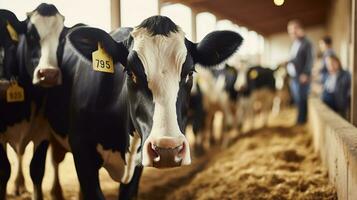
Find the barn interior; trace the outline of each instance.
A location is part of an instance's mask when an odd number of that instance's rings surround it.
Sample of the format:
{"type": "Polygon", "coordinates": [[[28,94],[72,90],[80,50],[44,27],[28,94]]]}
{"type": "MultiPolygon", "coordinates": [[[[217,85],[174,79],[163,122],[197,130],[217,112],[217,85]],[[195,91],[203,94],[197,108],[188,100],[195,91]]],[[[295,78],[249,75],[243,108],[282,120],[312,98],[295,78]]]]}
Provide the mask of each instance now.
{"type": "MultiPolygon", "coordinates": [[[[211,109],[213,119],[208,122],[212,128],[211,140],[193,133],[193,125],[187,125],[186,134],[191,144],[193,164],[184,167],[160,170],[152,168],[145,169],[140,183],[138,199],[148,200],[161,199],[311,199],[357,199],[357,111],[357,0],[175,0],[108,0],[94,1],[80,0],[72,1],[50,0],[0,0],[0,8],[13,11],[20,20],[26,20],[26,13],[32,11],[40,2],[53,3],[64,17],[66,26],[82,23],[110,32],[120,27],[135,27],[148,17],[155,15],[167,16],[180,26],[185,33],[186,38],[194,42],[199,42],[209,33],[216,30],[229,30],[239,33],[244,39],[242,46],[226,63],[239,71],[244,66],[260,66],[274,70],[287,63],[291,56],[291,50],[293,42],[287,30],[287,26],[291,20],[297,20],[301,23],[307,37],[312,45],[314,61],[312,67],[311,89],[308,100],[307,122],[303,125],[296,125],[297,109],[290,94],[287,105],[279,104],[279,109],[274,108],[276,95],[269,112],[258,114],[254,117],[235,117],[233,124],[240,122],[241,127],[225,128],[225,110],[215,104],[206,103],[207,114],[211,109]],[[349,108],[346,116],[342,117],[326,105],[321,99],[324,88],[320,81],[320,73],[323,54],[318,43],[327,35],[333,41],[332,47],[340,61],[342,68],[351,75],[349,108]],[[201,146],[196,149],[195,145],[198,140],[201,146]]],[[[26,192],[16,195],[16,172],[19,165],[15,151],[7,144],[9,160],[13,168],[7,190],[9,200],[31,199],[32,185],[29,173],[29,165],[33,149],[31,142],[27,147],[22,161],[26,192]]],[[[63,191],[64,199],[78,199],[80,189],[72,154],[67,152],[65,159],[59,166],[60,180],[63,191]]],[[[100,169],[100,183],[106,199],[117,199],[119,183],[113,181],[105,169],[100,169]]],[[[54,179],[51,155],[47,154],[46,170],[42,186],[45,193],[45,199],[52,199],[50,192],[54,179]]],[[[214,92],[220,84],[217,80],[213,81],[205,75],[197,81],[210,82],[211,86],[205,89],[213,96],[225,95],[214,92]]],[[[257,104],[258,110],[263,107],[268,101],[264,93],[262,101],[257,104]]],[[[245,108],[235,105],[234,115],[245,108]]],[[[277,92],[273,95],[282,94],[277,92]]]]}

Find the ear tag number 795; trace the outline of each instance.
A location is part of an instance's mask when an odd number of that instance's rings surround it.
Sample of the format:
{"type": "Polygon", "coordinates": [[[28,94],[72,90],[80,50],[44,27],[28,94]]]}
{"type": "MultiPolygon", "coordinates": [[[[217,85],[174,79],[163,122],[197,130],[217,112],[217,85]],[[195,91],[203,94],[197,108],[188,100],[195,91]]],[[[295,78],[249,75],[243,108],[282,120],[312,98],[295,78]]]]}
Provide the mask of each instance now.
{"type": "Polygon", "coordinates": [[[113,60],[111,56],[103,49],[101,44],[99,42],[98,45],[98,50],[93,52],[92,55],[92,62],[93,70],[96,71],[110,73],[114,73],[114,69],[113,60]]]}

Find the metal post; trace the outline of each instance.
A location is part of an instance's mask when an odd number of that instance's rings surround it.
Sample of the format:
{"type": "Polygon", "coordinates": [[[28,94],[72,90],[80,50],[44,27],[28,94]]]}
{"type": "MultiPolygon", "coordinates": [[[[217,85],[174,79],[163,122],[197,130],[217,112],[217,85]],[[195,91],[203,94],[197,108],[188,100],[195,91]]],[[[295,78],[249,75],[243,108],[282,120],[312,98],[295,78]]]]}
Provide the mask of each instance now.
{"type": "Polygon", "coordinates": [[[162,1],[163,0],[158,0],[158,15],[161,15],[162,1]]]}
{"type": "Polygon", "coordinates": [[[197,17],[197,11],[193,9],[191,9],[191,37],[193,38],[191,38],[193,42],[197,42],[197,19],[196,21],[197,17]]]}
{"type": "Polygon", "coordinates": [[[120,4],[121,6],[121,0],[111,0],[110,2],[111,18],[111,29],[113,30],[120,27],[121,25],[121,10],[120,4]]]}
{"type": "Polygon", "coordinates": [[[357,126],[357,29],[356,31],[357,26],[356,22],[357,11],[356,4],[356,0],[352,0],[351,26],[352,36],[352,49],[351,47],[352,55],[352,72],[351,70],[352,78],[351,97],[351,123],[357,126]]]}

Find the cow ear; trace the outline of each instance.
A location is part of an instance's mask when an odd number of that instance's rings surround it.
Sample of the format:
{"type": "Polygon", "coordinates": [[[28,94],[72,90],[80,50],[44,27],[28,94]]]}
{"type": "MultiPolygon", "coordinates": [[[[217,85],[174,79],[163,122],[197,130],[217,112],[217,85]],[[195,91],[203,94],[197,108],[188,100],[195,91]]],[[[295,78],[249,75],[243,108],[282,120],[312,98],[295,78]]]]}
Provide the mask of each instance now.
{"type": "Polygon", "coordinates": [[[212,66],[220,64],[228,58],[237,51],[239,47],[242,43],[243,39],[240,34],[232,31],[214,31],[205,36],[200,43],[192,45],[190,49],[195,63],[200,64],[204,66],[212,66]]]}
{"type": "Polygon", "coordinates": [[[5,40],[6,41],[1,41],[5,43],[5,44],[10,43],[17,42],[19,38],[18,37],[19,34],[25,33],[27,28],[26,23],[25,21],[19,21],[15,14],[8,10],[2,9],[0,9],[0,28],[1,40],[5,40]]]}
{"type": "Polygon", "coordinates": [[[92,53],[98,49],[98,44],[100,44],[107,54],[109,54],[113,59],[114,63],[120,62],[122,65],[126,66],[128,51],[122,42],[117,42],[106,32],[100,29],[89,27],[80,27],[76,28],[68,34],[68,38],[70,42],[77,51],[88,60],[92,61],[92,53]]]}
{"type": "Polygon", "coordinates": [[[9,24],[15,29],[17,33],[21,34],[26,32],[27,26],[26,21],[19,21],[15,14],[12,12],[8,10],[2,9],[0,9],[0,19],[7,24],[9,24]]]}

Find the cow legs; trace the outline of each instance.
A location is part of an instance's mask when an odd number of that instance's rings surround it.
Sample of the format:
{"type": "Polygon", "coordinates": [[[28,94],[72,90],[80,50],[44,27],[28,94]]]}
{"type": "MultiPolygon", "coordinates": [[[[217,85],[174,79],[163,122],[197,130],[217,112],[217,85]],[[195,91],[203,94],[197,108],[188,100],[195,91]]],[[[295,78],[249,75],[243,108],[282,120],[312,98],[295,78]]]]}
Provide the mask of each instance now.
{"type": "Polygon", "coordinates": [[[64,160],[66,152],[58,143],[58,142],[54,140],[53,139],[51,143],[52,149],[51,147],[52,159],[52,164],[54,168],[54,179],[53,184],[51,190],[51,199],[54,200],[64,200],[62,189],[62,188],[59,181],[59,164],[64,160]]]}
{"type": "Polygon", "coordinates": [[[42,186],[42,182],[45,170],[45,165],[47,150],[49,145],[49,141],[45,140],[40,143],[34,151],[33,157],[30,164],[30,175],[33,183],[34,189],[33,196],[33,200],[41,200],[43,199],[42,186]]]}
{"type": "Polygon", "coordinates": [[[207,116],[206,118],[205,125],[205,131],[204,129],[205,135],[203,142],[204,146],[205,144],[205,149],[207,149],[212,145],[214,144],[214,134],[213,136],[214,131],[213,128],[214,128],[213,124],[214,116],[215,112],[210,111],[207,116]]]}
{"type": "Polygon", "coordinates": [[[229,122],[226,121],[228,121],[226,113],[223,113],[223,116],[221,128],[218,130],[220,130],[220,134],[219,143],[220,144],[222,148],[224,148],[228,146],[229,134],[230,127],[229,122]]]}
{"type": "Polygon", "coordinates": [[[15,182],[15,189],[14,193],[17,197],[18,196],[27,192],[27,190],[25,186],[25,182],[24,178],[22,165],[23,161],[23,152],[16,152],[17,154],[18,161],[18,165],[15,182]]]}
{"type": "Polygon", "coordinates": [[[265,108],[263,113],[264,115],[263,114],[264,118],[264,122],[263,126],[266,127],[268,126],[269,122],[269,118],[272,108],[272,104],[267,104],[269,105],[265,105],[265,108]]]}
{"type": "Polygon", "coordinates": [[[95,149],[90,147],[83,142],[79,139],[75,140],[70,139],[70,143],[75,163],[78,178],[80,183],[81,191],[80,197],[86,200],[103,200],[105,199],[100,187],[99,180],[99,173],[98,171],[100,166],[97,157],[97,153],[95,149]]]}
{"type": "Polygon", "coordinates": [[[119,200],[129,200],[136,199],[138,195],[138,191],[140,180],[142,174],[143,168],[142,166],[136,166],[135,169],[132,179],[128,184],[120,184],[119,193],[119,200]]]}
{"type": "Polygon", "coordinates": [[[215,114],[218,112],[212,112],[212,114],[210,118],[209,129],[209,147],[213,146],[213,144],[214,146],[216,142],[215,137],[215,131],[214,124],[215,114]]]}
{"type": "Polygon", "coordinates": [[[11,169],[10,163],[7,156],[6,149],[6,145],[4,145],[0,144],[0,183],[0,198],[1,200],[5,200],[6,199],[6,195],[7,183],[10,177],[11,169]]]}
{"type": "Polygon", "coordinates": [[[250,107],[252,108],[247,112],[249,112],[248,116],[250,116],[250,121],[251,119],[250,123],[251,121],[250,128],[249,130],[251,131],[254,130],[255,126],[254,127],[255,123],[255,119],[256,121],[255,116],[256,118],[255,114],[254,107],[250,107]]]}
{"type": "Polygon", "coordinates": [[[241,101],[239,101],[236,109],[236,120],[237,126],[236,126],[238,130],[238,134],[243,134],[243,125],[245,120],[244,117],[246,117],[245,110],[246,109],[243,105],[241,101]]]}
{"type": "Polygon", "coordinates": [[[197,156],[199,156],[203,154],[204,153],[203,142],[203,138],[205,122],[204,123],[205,117],[205,113],[203,107],[199,107],[197,111],[196,109],[194,116],[193,117],[192,127],[195,138],[194,143],[194,151],[197,156]]]}

